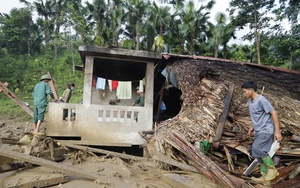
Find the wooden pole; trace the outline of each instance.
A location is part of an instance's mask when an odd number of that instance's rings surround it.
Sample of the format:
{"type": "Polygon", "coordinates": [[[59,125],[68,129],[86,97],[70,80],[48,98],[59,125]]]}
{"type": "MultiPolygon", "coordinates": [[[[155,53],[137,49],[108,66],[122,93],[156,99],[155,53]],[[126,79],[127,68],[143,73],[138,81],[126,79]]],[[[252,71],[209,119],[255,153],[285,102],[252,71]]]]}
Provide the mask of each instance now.
{"type": "Polygon", "coordinates": [[[0,84],[0,93],[3,92],[5,94],[19,106],[32,117],[33,117],[33,111],[29,106],[25,105],[25,103],[14,94],[7,88],[8,84],[9,83],[4,83],[4,85],[1,81],[0,84]]]}
{"type": "Polygon", "coordinates": [[[160,113],[161,105],[163,97],[164,90],[165,84],[164,84],[161,89],[159,95],[160,95],[158,105],[156,118],[156,122],[159,123],[160,113]]]}
{"type": "Polygon", "coordinates": [[[56,82],[51,75],[50,72],[47,73],[51,79],[49,82],[50,88],[54,96],[54,99],[58,99],[57,91],[56,90],[56,86],[55,82],[56,82]]]}
{"type": "Polygon", "coordinates": [[[221,117],[220,118],[216,132],[216,133],[215,137],[213,141],[213,145],[215,148],[219,147],[219,140],[221,139],[224,127],[224,126],[226,122],[227,117],[230,106],[231,101],[234,88],[234,85],[230,85],[226,95],[225,102],[221,117]]]}

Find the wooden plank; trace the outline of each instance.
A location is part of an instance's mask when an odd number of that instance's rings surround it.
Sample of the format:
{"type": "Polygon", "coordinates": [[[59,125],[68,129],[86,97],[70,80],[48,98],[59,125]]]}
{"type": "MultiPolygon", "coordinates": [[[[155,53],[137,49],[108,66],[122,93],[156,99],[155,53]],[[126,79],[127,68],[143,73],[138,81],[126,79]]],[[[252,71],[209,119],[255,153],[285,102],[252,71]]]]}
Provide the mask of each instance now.
{"type": "Polygon", "coordinates": [[[66,175],[57,173],[56,174],[50,173],[40,173],[26,172],[23,172],[16,174],[13,176],[6,177],[3,181],[2,179],[2,184],[3,188],[23,188],[42,187],[46,187],[59,184],[60,183],[64,183],[68,181],[68,177],[66,175]]]}
{"type": "Polygon", "coordinates": [[[164,138],[164,140],[184,154],[198,165],[208,170],[209,170],[210,174],[201,171],[202,173],[210,179],[214,181],[215,180],[221,185],[225,187],[230,187],[234,188],[247,186],[245,185],[246,181],[228,174],[221,168],[217,165],[210,159],[193,146],[189,141],[187,141],[185,137],[178,132],[174,130],[170,131],[167,131],[166,135],[164,138]]]}
{"type": "Polygon", "coordinates": [[[63,172],[65,173],[83,177],[90,179],[95,180],[99,178],[104,176],[104,175],[79,168],[72,166],[54,162],[36,157],[22,153],[6,149],[1,149],[0,147],[0,155],[3,156],[19,160],[27,162],[34,164],[43,166],[54,169],[57,171],[63,172]]]}
{"type": "Polygon", "coordinates": [[[0,82],[0,90],[5,94],[16,104],[21,107],[24,111],[32,117],[33,117],[33,111],[29,106],[25,105],[23,101],[20,99],[8,89],[6,85],[8,84],[2,84],[4,83],[0,82]]]}
{"type": "Polygon", "coordinates": [[[300,182],[299,184],[300,180],[300,176],[297,176],[297,177],[283,182],[272,186],[274,188],[281,188],[285,187],[292,188],[300,188],[300,182]]]}
{"type": "Polygon", "coordinates": [[[174,166],[175,166],[183,170],[188,171],[195,172],[199,172],[196,168],[190,165],[179,162],[158,152],[151,147],[153,146],[148,145],[147,148],[152,159],[174,166]]]}
{"type": "Polygon", "coordinates": [[[220,118],[216,132],[216,133],[213,144],[214,147],[217,148],[219,147],[219,142],[222,136],[223,131],[225,123],[226,123],[226,118],[227,120],[228,113],[230,106],[233,93],[234,87],[234,85],[230,85],[226,95],[225,102],[221,117],[220,118]]]}
{"type": "Polygon", "coordinates": [[[278,176],[273,180],[271,181],[271,185],[274,185],[284,180],[289,174],[289,172],[291,172],[296,166],[296,164],[294,164],[292,165],[288,167],[284,168],[284,170],[280,171],[279,172],[279,176],[278,176]]]}
{"type": "Polygon", "coordinates": [[[85,151],[91,151],[89,152],[99,153],[107,155],[112,155],[120,158],[132,160],[149,160],[147,159],[142,157],[134,156],[126,154],[110,151],[101,149],[91,148],[91,147],[75,145],[68,142],[69,141],[55,140],[58,142],[62,145],[68,147],[85,151]]]}
{"type": "Polygon", "coordinates": [[[6,172],[14,170],[25,167],[25,163],[10,163],[8,164],[0,165],[0,173],[6,172]]]}
{"type": "Polygon", "coordinates": [[[47,73],[51,79],[49,82],[50,88],[54,96],[54,99],[58,99],[57,91],[56,90],[56,83],[55,79],[51,76],[50,72],[47,72],[47,73]]]}

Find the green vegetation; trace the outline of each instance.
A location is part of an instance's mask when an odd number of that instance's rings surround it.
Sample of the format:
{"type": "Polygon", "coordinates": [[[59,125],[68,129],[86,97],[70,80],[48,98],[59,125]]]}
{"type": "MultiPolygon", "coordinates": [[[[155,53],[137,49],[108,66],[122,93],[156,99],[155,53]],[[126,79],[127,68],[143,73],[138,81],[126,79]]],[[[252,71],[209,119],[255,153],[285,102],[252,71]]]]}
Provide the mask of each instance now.
{"type": "MultiPolygon", "coordinates": [[[[163,52],[167,53],[197,55],[224,58],[240,61],[280,67],[296,70],[300,70],[300,45],[299,4],[297,0],[280,0],[278,6],[274,6],[274,0],[259,1],[253,0],[230,0],[229,17],[222,13],[211,15],[210,11],[215,4],[215,0],[205,1],[199,1],[200,6],[195,6],[194,1],[174,0],[151,1],[145,0],[96,0],[92,3],[79,0],[36,0],[30,3],[25,0],[19,0],[27,7],[18,9],[12,9],[9,14],[0,14],[0,81],[10,83],[9,89],[13,92],[22,100],[27,102],[32,106],[32,93],[34,85],[39,82],[39,77],[49,71],[56,80],[57,91],[60,96],[67,84],[73,81],[76,85],[76,89],[70,102],[80,102],[83,85],[83,76],[81,72],[75,70],[75,65],[82,65],[77,49],[81,45],[111,46],[129,49],[163,52]],[[251,31],[243,37],[250,45],[233,44],[229,46],[229,41],[236,38],[236,33],[239,29],[250,26],[251,31]],[[283,29],[280,24],[284,19],[289,21],[291,29],[287,30],[283,29]],[[216,17],[216,25],[209,21],[210,17],[216,17]]],[[[26,117],[20,108],[13,104],[12,100],[0,93],[0,117],[13,118],[21,116],[26,117]]]]}

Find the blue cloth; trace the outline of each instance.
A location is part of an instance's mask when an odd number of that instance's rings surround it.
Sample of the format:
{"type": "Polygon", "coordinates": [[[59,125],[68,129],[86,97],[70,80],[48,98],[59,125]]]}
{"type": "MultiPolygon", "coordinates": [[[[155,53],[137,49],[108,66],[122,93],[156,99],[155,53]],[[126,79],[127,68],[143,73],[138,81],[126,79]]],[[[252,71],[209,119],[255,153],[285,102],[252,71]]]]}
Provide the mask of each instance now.
{"type": "Polygon", "coordinates": [[[161,73],[162,75],[166,77],[167,81],[171,82],[171,84],[175,86],[177,88],[178,87],[177,84],[174,73],[169,71],[169,69],[168,71],[166,67],[161,73]]]}
{"type": "Polygon", "coordinates": [[[270,112],[274,109],[270,102],[264,97],[260,95],[258,95],[258,96],[255,100],[249,99],[248,102],[249,110],[251,118],[254,128],[254,133],[255,135],[259,133],[260,132],[262,132],[270,134],[274,134],[274,125],[270,112]]]}
{"type": "Polygon", "coordinates": [[[162,101],[160,110],[163,111],[167,110],[167,108],[164,102],[162,101]]]}

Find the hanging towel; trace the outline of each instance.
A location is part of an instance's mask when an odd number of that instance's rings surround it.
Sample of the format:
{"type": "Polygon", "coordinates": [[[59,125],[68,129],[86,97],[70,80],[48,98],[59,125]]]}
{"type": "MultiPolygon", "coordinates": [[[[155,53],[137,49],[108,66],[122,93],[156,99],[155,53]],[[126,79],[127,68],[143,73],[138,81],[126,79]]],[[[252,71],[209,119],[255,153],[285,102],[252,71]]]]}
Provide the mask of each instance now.
{"type": "Polygon", "coordinates": [[[143,81],[144,80],[140,80],[139,83],[139,92],[144,92],[143,81]]]}
{"type": "Polygon", "coordinates": [[[131,99],[132,91],[132,86],[131,82],[125,81],[119,81],[118,84],[117,91],[116,89],[116,94],[118,99],[131,99]]]}
{"type": "Polygon", "coordinates": [[[117,89],[118,85],[118,81],[114,80],[108,80],[109,87],[110,91],[117,89]]]}
{"type": "Polygon", "coordinates": [[[97,78],[96,89],[99,90],[105,90],[106,79],[99,77],[97,78]]]}
{"type": "Polygon", "coordinates": [[[118,81],[114,80],[112,80],[112,90],[113,90],[117,89],[118,85],[118,81]]]}
{"type": "Polygon", "coordinates": [[[108,80],[109,91],[112,91],[112,80],[108,80]]]}

